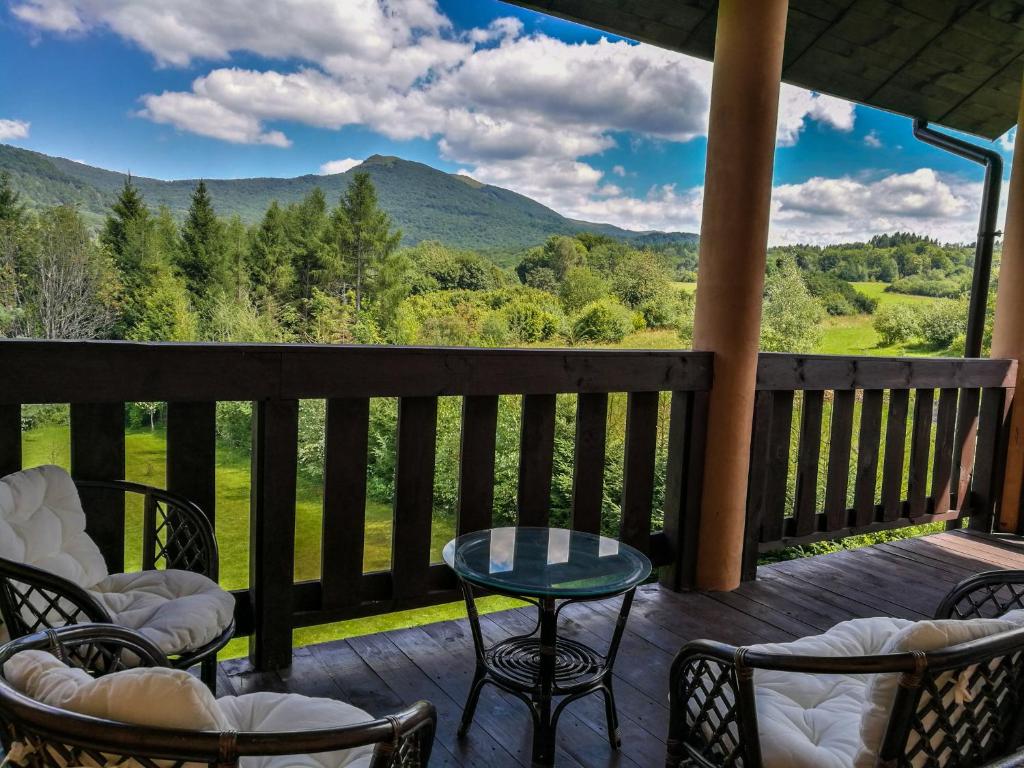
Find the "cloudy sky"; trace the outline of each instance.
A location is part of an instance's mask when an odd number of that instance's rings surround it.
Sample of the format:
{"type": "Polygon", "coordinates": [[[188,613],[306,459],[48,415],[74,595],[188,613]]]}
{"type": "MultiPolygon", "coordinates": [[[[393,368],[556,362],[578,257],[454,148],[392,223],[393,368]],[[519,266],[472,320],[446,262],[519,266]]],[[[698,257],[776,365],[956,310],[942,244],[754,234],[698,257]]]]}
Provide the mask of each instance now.
{"type": "MultiPolygon", "coordinates": [[[[711,64],[518,9],[495,0],[174,0],[0,0],[0,141],[112,169],[161,178],[277,176],[341,172],[373,153],[395,154],[522,192],[569,216],[640,229],[696,231],[699,227],[711,64]]],[[[914,141],[908,119],[783,85],[778,129],[772,238],[774,242],[839,242],[906,228],[953,241],[971,241],[976,231],[981,169],[914,141]]],[[[1005,137],[993,144],[1008,156],[1011,142],[1005,137]]]]}

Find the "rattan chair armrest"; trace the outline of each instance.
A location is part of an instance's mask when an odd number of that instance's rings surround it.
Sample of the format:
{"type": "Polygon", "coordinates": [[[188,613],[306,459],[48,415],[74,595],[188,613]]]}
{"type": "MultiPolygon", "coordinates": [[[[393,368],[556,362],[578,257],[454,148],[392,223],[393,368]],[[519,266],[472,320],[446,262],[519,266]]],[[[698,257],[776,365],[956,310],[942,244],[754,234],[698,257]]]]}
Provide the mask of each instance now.
{"type": "Polygon", "coordinates": [[[18,585],[24,585],[32,589],[54,595],[70,604],[90,622],[101,623],[109,623],[113,620],[103,606],[87,591],[73,582],[40,568],[0,557],[0,613],[12,638],[35,630],[39,627],[24,627],[25,619],[15,601],[24,591],[18,585]]]}
{"type": "Polygon", "coordinates": [[[964,618],[972,618],[983,615],[974,610],[980,605],[985,603],[994,590],[1004,587],[1018,586],[1020,592],[1014,591],[1015,598],[1002,612],[1024,607],[1024,570],[994,570],[978,573],[963,580],[950,590],[940,603],[935,612],[935,619],[964,618]],[[959,608],[965,599],[968,610],[963,611],[959,608]]]}

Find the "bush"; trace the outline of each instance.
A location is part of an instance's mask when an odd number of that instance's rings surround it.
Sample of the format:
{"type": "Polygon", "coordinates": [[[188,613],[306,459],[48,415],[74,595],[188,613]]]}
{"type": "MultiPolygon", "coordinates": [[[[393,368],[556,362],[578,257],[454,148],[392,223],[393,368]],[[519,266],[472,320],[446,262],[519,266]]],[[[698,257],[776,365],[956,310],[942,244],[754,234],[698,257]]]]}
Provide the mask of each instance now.
{"type": "Polygon", "coordinates": [[[962,281],[945,278],[933,278],[916,275],[896,280],[887,287],[885,291],[914,295],[942,298],[955,298],[963,294],[967,287],[962,281]]]}
{"type": "Polygon", "coordinates": [[[857,291],[850,283],[833,274],[806,270],[803,274],[804,281],[810,293],[821,301],[827,312],[831,315],[850,315],[860,313],[870,314],[874,312],[877,306],[877,301],[857,291]]]}
{"type": "Polygon", "coordinates": [[[905,342],[918,335],[921,329],[921,313],[916,307],[906,304],[892,304],[882,309],[875,315],[872,324],[881,337],[882,346],[891,346],[905,342]]]}
{"type": "Polygon", "coordinates": [[[527,343],[547,340],[557,335],[562,327],[562,318],[534,304],[524,300],[516,300],[506,305],[502,311],[510,333],[515,340],[527,343]]]}
{"type": "Polygon", "coordinates": [[[578,267],[569,270],[559,289],[559,297],[566,312],[572,314],[576,313],[589,303],[600,299],[608,294],[610,287],[608,283],[597,274],[585,267],[578,267]]]}
{"type": "Polygon", "coordinates": [[[631,312],[614,299],[606,298],[588,304],[574,320],[572,331],[573,339],[576,343],[587,341],[594,342],[618,342],[633,330],[633,317],[631,312]]]}
{"type": "Polygon", "coordinates": [[[936,304],[923,312],[920,323],[920,335],[929,345],[938,349],[945,349],[950,347],[958,338],[963,337],[966,331],[967,313],[966,301],[943,301],[936,304]]]}
{"type": "Polygon", "coordinates": [[[762,351],[787,352],[808,352],[815,349],[820,339],[825,312],[820,302],[812,296],[803,281],[798,267],[791,261],[785,261],[766,279],[761,329],[761,347],[762,351]]]}

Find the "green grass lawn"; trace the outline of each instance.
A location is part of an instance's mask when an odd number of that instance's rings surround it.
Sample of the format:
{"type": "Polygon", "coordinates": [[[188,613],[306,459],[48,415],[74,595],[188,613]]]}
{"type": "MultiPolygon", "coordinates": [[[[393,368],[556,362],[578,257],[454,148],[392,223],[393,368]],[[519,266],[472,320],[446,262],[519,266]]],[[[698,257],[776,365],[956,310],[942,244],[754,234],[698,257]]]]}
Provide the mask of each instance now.
{"type": "MultiPolygon", "coordinates": [[[[221,583],[228,589],[245,588],[249,581],[249,456],[241,451],[218,449],[216,474],[217,494],[216,525],[221,567],[221,583]]],[[[464,605],[460,602],[300,629],[294,632],[295,645],[301,645],[463,617],[465,613],[464,605]]],[[[319,578],[321,557],[322,485],[300,477],[297,492],[295,577],[297,581],[319,578]]],[[[166,439],[162,430],[130,430],[126,435],[126,479],[165,488],[166,439]]],[[[26,431],[23,437],[23,465],[28,467],[49,463],[69,468],[70,444],[68,427],[64,425],[43,425],[26,431]]],[[[391,563],[392,515],[390,506],[376,501],[368,501],[366,507],[364,571],[387,570],[391,563]]],[[[129,498],[126,523],[126,570],[139,568],[141,544],[141,501],[129,498]]],[[[441,549],[452,536],[454,522],[450,518],[438,516],[433,523],[431,556],[439,562],[441,549]]],[[[486,598],[480,602],[481,611],[488,612],[521,604],[503,598],[486,598]]],[[[245,655],[247,641],[241,637],[226,648],[221,658],[245,655]]]]}
{"type": "MultiPolygon", "coordinates": [[[[935,354],[934,350],[916,343],[883,346],[872,324],[872,316],[866,315],[829,317],[817,352],[825,354],[868,355],[881,356],[930,356],[935,354]]],[[[945,299],[886,292],[887,284],[875,282],[858,282],[853,284],[856,289],[879,302],[879,309],[896,304],[926,306],[951,300],[945,299]]]]}

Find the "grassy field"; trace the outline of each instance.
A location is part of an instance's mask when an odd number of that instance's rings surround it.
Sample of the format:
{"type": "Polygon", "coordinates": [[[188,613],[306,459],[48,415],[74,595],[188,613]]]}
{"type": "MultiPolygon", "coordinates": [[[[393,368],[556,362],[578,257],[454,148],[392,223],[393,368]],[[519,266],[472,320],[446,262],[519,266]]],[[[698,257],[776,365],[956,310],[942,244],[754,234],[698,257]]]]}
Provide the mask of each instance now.
{"type": "MultiPolygon", "coordinates": [[[[222,585],[232,589],[248,586],[249,508],[249,457],[242,452],[222,449],[218,451],[216,470],[217,498],[216,526],[220,555],[222,585]]],[[[295,645],[302,645],[461,617],[466,613],[462,602],[300,629],[294,632],[295,645]]],[[[297,491],[296,550],[295,579],[302,580],[319,578],[321,559],[322,487],[300,477],[297,491]]],[[[126,434],[126,479],[161,487],[165,485],[166,440],[162,430],[132,430],[126,434]]],[[[26,467],[49,463],[69,467],[70,445],[68,427],[60,425],[43,425],[24,432],[22,461],[26,467]]],[[[373,501],[367,501],[364,564],[366,572],[390,568],[391,556],[392,512],[389,506],[373,501]]],[[[136,499],[130,501],[126,526],[126,569],[139,567],[141,540],[141,506],[136,499]]],[[[439,562],[441,549],[452,536],[453,520],[436,517],[432,532],[432,558],[439,562]]],[[[498,610],[518,603],[500,598],[487,598],[480,603],[484,611],[498,610]]],[[[223,658],[244,655],[246,639],[238,639],[228,646],[223,658]]]]}

